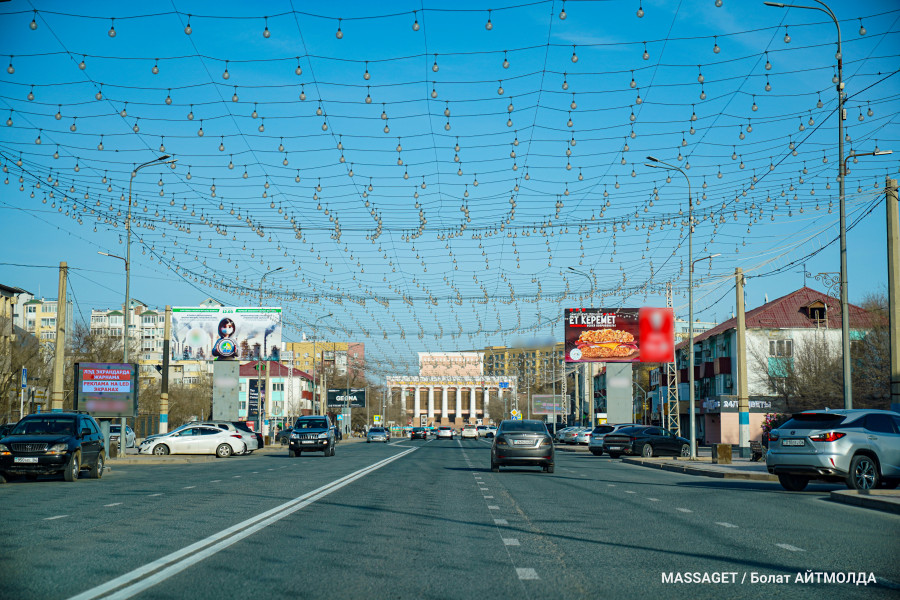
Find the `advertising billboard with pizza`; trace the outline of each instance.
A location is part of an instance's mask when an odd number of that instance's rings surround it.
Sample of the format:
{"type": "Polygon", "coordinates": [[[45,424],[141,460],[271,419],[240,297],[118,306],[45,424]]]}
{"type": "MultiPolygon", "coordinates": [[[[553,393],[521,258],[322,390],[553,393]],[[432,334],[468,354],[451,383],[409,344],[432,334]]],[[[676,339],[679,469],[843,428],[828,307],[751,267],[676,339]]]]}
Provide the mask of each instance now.
{"type": "Polygon", "coordinates": [[[565,309],[564,317],[565,329],[565,361],[570,363],[593,362],[672,362],[674,358],[674,315],[671,308],[642,307],[615,309],[591,308],[565,309]]]}

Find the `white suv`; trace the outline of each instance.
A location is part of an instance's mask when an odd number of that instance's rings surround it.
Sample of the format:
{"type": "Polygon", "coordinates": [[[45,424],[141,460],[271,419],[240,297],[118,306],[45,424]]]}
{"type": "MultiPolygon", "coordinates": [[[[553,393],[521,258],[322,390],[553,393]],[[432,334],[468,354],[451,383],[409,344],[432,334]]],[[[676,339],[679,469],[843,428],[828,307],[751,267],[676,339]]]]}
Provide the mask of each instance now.
{"type": "Polygon", "coordinates": [[[478,431],[475,425],[466,425],[463,429],[460,436],[462,438],[467,438],[478,439],[478,431]]]}

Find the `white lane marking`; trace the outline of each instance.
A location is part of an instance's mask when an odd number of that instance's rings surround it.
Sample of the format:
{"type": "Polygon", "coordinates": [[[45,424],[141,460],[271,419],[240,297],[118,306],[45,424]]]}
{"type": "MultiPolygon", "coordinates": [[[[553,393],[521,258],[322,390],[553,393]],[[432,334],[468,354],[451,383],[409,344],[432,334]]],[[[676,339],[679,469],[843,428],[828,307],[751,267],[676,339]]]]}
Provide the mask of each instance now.
{"type": "Polygon", "coordinates": [[[266,469],[269,471],[273,471],[275,469],[271,468],[266,469]]]}
{"type": "Polygon", "coordinates": [[[219,482],[222,480],[218,480],[218,479],[216,480],[211,480],[210,483],[214,483],[219,482]]]}
{"type": "Polygon", "coordinates": [[[520,580],[536,580],[540,579],[536,572],[534,568],[516,568],[517,574],[520,580]]]}
{"type": "Polygon", "coordinates": [[[234,475],[236,476],[233,476],[233,478],[239,478],[242,476],[238,475],[234,475]]]}
{"type": "Polygon", "coordinates": [[[480,491],[488,491],[489,489],[490,488],[486,488],[482,487],[481,489],[480,487],[480,491]]]}
{"type": "Polygon", "coordinates": [[[508,525],[508,521],[505,519],[494,519],[495,525],[508,525]]]}
{"type": "Polygon", "coordinates": [[[117,502],[115,503],[111,503],[103,506],[106,507],[111,507],[123,504],[121,502],[117,502]]]}
{"type": "Polygon", "coordinates": [[[655,501],[659,501],[659,499],[650,497],[648,497],[647,500],[657,502],[655,501]]]}
{"type": "Polygon", "coordinates": [[[628,494],[636,494],[636,492],[634,491],[626,490],[625,493],[628,494]]]}
{"type": "Polygon", "coordinates": [[[738,528],[738,526],[730,523],[724,522],[715,522],[715,524],[726,528],[738,528]]]}
{"type": "Polygon", "coordinates": [[[54,520],[64,518],[68,516],[69,515],[59,515],[55,516],[43,519],[44,520],[54,520]]]}
{"type": "Polygon", "coordinates": [[[689,509],[683,508],[676,508],[677,511],[685,513],[692,513],[693,511],[689,509]]]}
{"type": "Polygon", "coordinates": [[[506,546],[520,546],[519,540],[515,538],[502,538],[502,540],[506,546]]]}
{"type": "Polygon", "coordinates": [[[499,510],[499,506],[495,505],[489,505],[486,507],[490,510],[499,510]]]}
{"type": "Polygon", "coordinates": [[[251,472],[251,474],[258,474],[258,472],[254,471],[255,472],[251,472]]]}
{"type": "Polygon", "coordinates": [[[156,494],[151,494],[147,497],[154,497],[161,496],[164,494],[160,493],[154,493],[156,494]]]}
{"type": "Polygon", "coordinates": [[[783,543],[774,544],[776,545],[776,546],[789,551],[796,552],[804,552],[805,550],[801,548],[788,544],[783,543]]]}
{"type": "Polygon", "coordinates": [[[616,487],[616,485],[614,484],[607,484],[608,487],[616,487]]]}
{"type": "Polygon", "coordinates": [[[102,597],[122,600],[130,598],[183,571],[189,567],[221,551],[365,476],[418,449],[411,448],[393,456],[372,464],[271,509],[131,571],[100,585],[74,596],[69,600],[91,600],[102,597]],[[112,594],[110,592],[119,588],[123,588],[112,594]]]}
{"type": "Polygon", "coordinates": [[[192,489],[196,487],[197,486],[187,486],[182,489],[192,489]]]}
{"type": "Polygon", "coordinates": [[[494,496],[490,495],[488,496],[484,496],[484,499],[494,499],[494,496]]]}

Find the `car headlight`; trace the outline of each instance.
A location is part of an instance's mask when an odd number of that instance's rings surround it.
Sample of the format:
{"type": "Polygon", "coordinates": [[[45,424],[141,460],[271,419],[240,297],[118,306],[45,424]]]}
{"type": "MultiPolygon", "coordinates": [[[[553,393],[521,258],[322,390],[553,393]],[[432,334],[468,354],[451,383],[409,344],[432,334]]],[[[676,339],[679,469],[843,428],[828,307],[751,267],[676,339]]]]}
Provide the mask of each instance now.
{"type": "Polygon", "coordinates": [[[49,454],[61,454],[65,453],[68,449],[68,445],[65,443],[58,443],[49,448],[47,452],[49,454]]]}
{"type": "Polygon", "coordinates": [[[292,433],[290,436],[291,439],[299,439],[300,435],[296,433],[292,433]]]}
{"type": "Polygon", "coordinates": [[[318,439],[327,439],[328,437],[328,432],[323,432],[318,435],[318,439]]]}
{"type": "Polygon", "coordinates": [[[0,444],[0,455],[10,455],[11,453],[9,449],[6,445],[2,444],[0,444]]]}

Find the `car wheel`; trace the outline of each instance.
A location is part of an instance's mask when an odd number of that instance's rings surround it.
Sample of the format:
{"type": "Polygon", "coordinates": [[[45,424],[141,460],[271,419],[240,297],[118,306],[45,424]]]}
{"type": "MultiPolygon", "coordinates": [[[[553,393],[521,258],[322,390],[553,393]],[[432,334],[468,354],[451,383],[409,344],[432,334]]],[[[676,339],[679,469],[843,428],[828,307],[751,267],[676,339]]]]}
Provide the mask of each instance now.
{"type": "Polygon", "coordinates": [[[294,449],[289,449],[288,455],[291,459],[292,458],[296,457],[296,453],[294,449]]]}
{"type": "Polygon", "coordinates": [[[543,471],[547,473],[554,473],[554,465],[551,464],[543,467],[543,471]]]}
{"type": "Polygon", "coordinates": [[[616,452],[609,452],[610,459],[611,458],[616,459],[620,457],[621,455],[620,453],[616,452]]]}
{"type": "Polygon", "coordinates": [[[164,444],[159,444],[154,447],[152,451],[154,455],[164,456],[169,454],[169,448],[164,444]]]}
{"type": "Polygon", "coordinates": [[[492,461],[491,462],[491,471],[495,473],[498,473],[500,469],[499,470],[499,466],[496,462],[492,461]]]}
{"type": "Polygon", "coordinates": [[[880,479],[877,462],[871,457],[864,455],[856,455],[851,462],[850,468],[846,483],[849,489],[864,490],[873,489],[879,487],[880,479]]]}
{"type": "Polygon", "coordinates": [[[104,468],[104,458],[102,453],[98,455],[95,465],[90,469],[89,474],[90,478],[96,479],[100,479],[102,477],[104,468]]]}
{"type": "Polygon", "coordinates": [[[690,445],[688,444],[682,444],[680,452],[680,456],[686,458],[690,457],[690,445]]]}
{"type": "Polygon", "coordinates": [[[80,472],[80,456],[78,452],[74,452],[64,471],[64,478],[66,482],[73,482],[77,480],[80,472]]]}
{"type": "Polygon", "coordinates": [[[648,458],[653,456],[653,450],[652,445],[648,444],[644,444],[642,448],[641,453],[642,457],[648,458]]]}
{"type": "Polygon", "coordinates": [[[809,478],[796,475],[782,474],[777,476],[780,483],[785,490],[797,492],[803,491],[807,486],[809,482],[809,478]]]}
{"type": "Polygon", "coordinates": [[[233,451],[230,445],[223,443],[218,446],[216,450],[216,456],[219,458],[227,458],[231,456],[233,451]]]}

